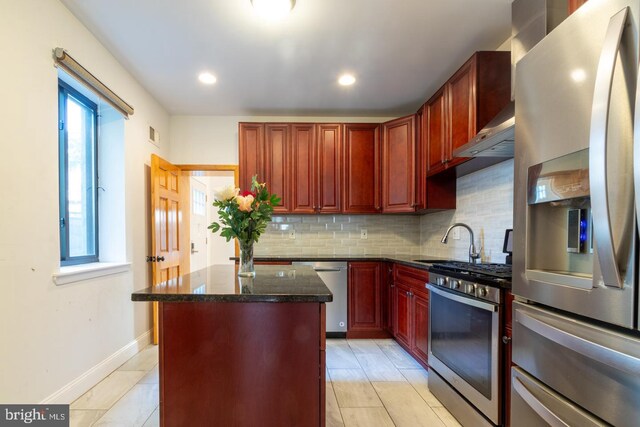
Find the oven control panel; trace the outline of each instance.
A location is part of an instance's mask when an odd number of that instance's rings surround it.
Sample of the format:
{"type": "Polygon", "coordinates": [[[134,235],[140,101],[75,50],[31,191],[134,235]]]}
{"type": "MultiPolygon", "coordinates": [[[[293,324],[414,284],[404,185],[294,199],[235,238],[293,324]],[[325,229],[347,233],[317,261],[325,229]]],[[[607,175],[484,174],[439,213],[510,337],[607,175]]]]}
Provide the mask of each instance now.
{"type": "Polygon", "coordinates": [[[456,278],[446,276],[434,273],[430,273],[429,278],[430,284],[472,297],[498,304],[500,303],[500,288],[480,284],[456,278]]]}

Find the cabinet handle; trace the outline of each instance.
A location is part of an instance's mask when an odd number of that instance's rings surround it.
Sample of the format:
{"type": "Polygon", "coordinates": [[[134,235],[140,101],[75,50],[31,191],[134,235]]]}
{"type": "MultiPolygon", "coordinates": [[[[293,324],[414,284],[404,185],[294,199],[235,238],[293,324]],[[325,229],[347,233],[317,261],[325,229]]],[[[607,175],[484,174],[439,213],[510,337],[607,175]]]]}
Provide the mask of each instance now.
{"type": "Polygon", "coordinates": [[[507,336],[503,336],[502,338],[502,342],[505,344],[508,344],[511,340],[512,338],[507,336]]]}

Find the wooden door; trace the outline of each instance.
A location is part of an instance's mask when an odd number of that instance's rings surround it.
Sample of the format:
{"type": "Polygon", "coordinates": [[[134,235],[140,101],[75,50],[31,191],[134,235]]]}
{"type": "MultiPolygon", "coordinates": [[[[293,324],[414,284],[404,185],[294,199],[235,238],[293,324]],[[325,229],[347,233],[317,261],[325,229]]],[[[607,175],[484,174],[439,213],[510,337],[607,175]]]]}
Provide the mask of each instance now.
{"type": "Polygon", "coordinates": [[[316,181],[317,174],[316,169],[316,151],[315,128],[315,124],[291,124],[291,155],[289,165],[291,172],[291,190],[290,201],[291,205],[290,210],[293,213],[313,213],[317,210],[316,181]]]}
{"type": "Polygon", "coordinates": [[[379,124],[344,124],[344,130],[345,136],[344,140],[343,171],[343,213],[376,213],[380,211],[380,159],[379,124]]]}
{"type": "MultiPolygon", "coordinates": [[[[183,268],[188,272],[181,257],[185,252],[182,247],[182,241],[180,232],[184,209],[182,200],[186,190],[188,196],[188,189],[181,188],[184,181],[181,177],[181,171],[178,167],[155,155],[151,156],[151,199],[152,219],[151,223],[152,249],[151,259],[153,263],[152,276],[153,286],[170,281],[176,281],[183,273],[183,268]]],[[[153,302],[153,343],[158,344],[158,304],[153,302]]]]}
{"type": "Polygon", "coordinates": [[[242,190],[250,190],[252,177],[257,174],[259,182],[264,182],[264,161],[263,157],[264,147],[264,125],[261,123],[239,123],[239,185],[242,190]]]}
{"type": "Polygon", "coordinates": [[[381,269],[381,263],[377,262],[350,262],[348,269],[348,337],[357,338],[352,332],[365,331],[370,331],[374,330],[378,331],[382,329],[381,318],[381,289],[380,285],[381,269]]]}
{"type": "Polygon", "coordinates": [[[413,334],[411,342],[411,350],[414,356],[421,360],[425,364],[427,364],[428,352],[428,334],[429,312],[429,304],[428,293],[416,292],[414,289],[412,299],[412,320],[413,334]]]}
{"type": "Polygon", "coordinates": [[[569,0],[568,3],[568,13],[569,15],[576,11],[576,10],[584,4],[588,0],[569,0]]]}
{"type": "Polygon", "coordinates": [[[428,174],[430,175],[444,169],[445,151],[445,146],[447,143],[447,127],[446,116],[447,112],[446,103],[446,93],[443,86],[427,103],[425,114],[427,114],[426,123],[427,128],[425,132],[427,139],[428,152],[427,157],[427,164],[428,174]]]}
{"type": "Polygon", "coordinates": [[[465,144],[476,135],[476,90],[475,92],[477,54],[475,55],[460,68],[448,82],[446,86],[448,92],[449,116],[450,124],[448,128],[449,132],[449,142],[445,148],[445,159],[450,167],[454,163],[459,164],[467,159],[453,158],[453,151],[465,144]]]}
{"type": "Polygon", "coordinates": [[[267,123],[264,130],[265,134],[264,149],[264,176],[269,192],[278,195],[281,199],[280,204],[274,207],[274,213],[288,213],[290,204],[290,188],[289,147],[289,124],[281,124],[267,123]]]}
{"type": "Polygon", "coordinates": [[[317,137],[317,166],[318,170],[317,175],[317,211],[320,213],[341,213],[341,186],[342,152],[341,125],[337,124],[318,124],[316,129],[317,137]]]}
{"type": "Polygon", "coordinates": [[[403,213],[415,211],[415,185],[416,177],[415,158],[416,154],[415,139],[415,116],[412,115],[387,122],[382,125],[383,132],[382,145],[382,212],[389,213],[403,213]]]}
{"type": "Polygon", "coordinates": [[[394,316],[394,337],[408,347],[409,349],[411,344],[411,320],[410,313],[411,309],[410,288],[396,281],[394,289],[394,299],[396,306],[394,316]]]}

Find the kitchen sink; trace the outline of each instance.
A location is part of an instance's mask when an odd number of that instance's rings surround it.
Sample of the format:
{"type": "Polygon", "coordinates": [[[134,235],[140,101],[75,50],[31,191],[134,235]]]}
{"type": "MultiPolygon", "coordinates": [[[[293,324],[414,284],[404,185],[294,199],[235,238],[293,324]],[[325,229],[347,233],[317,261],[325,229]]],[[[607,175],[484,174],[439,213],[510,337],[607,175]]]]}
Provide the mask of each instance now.
{"type": "Polygon", "coordinates": [[[451,262],[451,260],[443,259],[418,259],[412,261],[417,262],[428,264],[432,264],[441,263],[451,262]]]}

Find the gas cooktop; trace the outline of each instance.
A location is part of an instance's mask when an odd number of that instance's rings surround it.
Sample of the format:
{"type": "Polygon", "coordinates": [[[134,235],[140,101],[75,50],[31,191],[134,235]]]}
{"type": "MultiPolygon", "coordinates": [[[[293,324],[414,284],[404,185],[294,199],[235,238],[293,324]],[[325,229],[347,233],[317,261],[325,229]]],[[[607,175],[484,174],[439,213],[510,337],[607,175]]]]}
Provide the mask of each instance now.
{"type": "Polygon", "coordinates": [[[454,261],[447,261],[445,262],[433,264],[429,270],[432,272],[465,280],[472,281],[489,285],[503,287],[510,287],[512,275],[512,266],[508,264],[487,263],[485,264],[474,264],[466,262],[454,261]]]}

